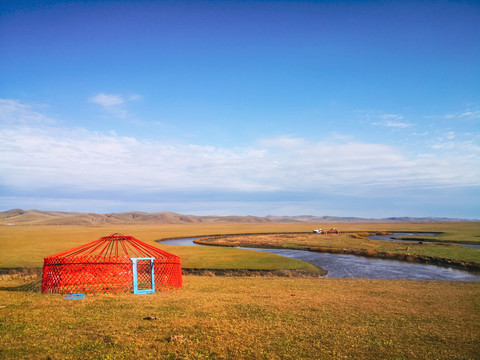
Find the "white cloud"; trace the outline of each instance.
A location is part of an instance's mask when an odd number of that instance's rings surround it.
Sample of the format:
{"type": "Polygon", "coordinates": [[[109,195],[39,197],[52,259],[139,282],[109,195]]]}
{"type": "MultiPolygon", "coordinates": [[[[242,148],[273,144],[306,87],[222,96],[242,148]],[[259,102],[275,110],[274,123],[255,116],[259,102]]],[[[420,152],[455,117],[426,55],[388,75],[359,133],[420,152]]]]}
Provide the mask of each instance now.
{"type": "Polygon", "coordinates": [[[454,141],[450,139],[446,140],[438,139],[432,146],[433,149],[440,150],[455,150],[464,153],[466,157],[472,157],[473,154],[480,152],[480,146],[477,142],[470,140],[462,140],[454,141]]]}
{"type": "Polygon", "coordinates": [[[280,136],[272,138],[267,138],[259,139],[258,142],[259,145],[265,147],[271,147],[276,148],[274,147],[285,148],[295,148],[306,144],[306,140],[301,138],[292,137],[287,135],[282,135],[284,136],[280,136]]]}
{"type": "Polygon", "coordinates": [[[480,133],[457,133],[453,131],[449,131],[442,134],[434,139],[430,142],[431,148],[438,151],[438,156],[447,156],[453,153],[457,154],[461,158],[462,156],[466,158],[476,158],[480,153],[480,133]]]}
{"type": "Polygon", "coordinates": [[[454,139],[455,137],[455,132],[451,131],[447,133],[446,136],[448,139],[454,139]]]}
{"type": "Polygon", "coordinates": [[[425,131],[421,133],[419,132],[414,132],[410,134],[413,136],[417,136],[424,137],[430,134],[430,132],[426,131],[425,131]]]}
{"type": "Polygon", "coordinates": [[[476,120],[480,119],[480,110],[476,110],[478,111],[468,111],[463,113],[458,117],[463,118],[464,118],[476,120]]]}
{"type": "Polygon", "coordinates": [[[34,109],[34,107],[20,102],[16,100],[10,99],[0,99],[0,124],[6,125],[21,124],[29,124],[36,125],[47,124],[51,124],[55,123],[55,121],[34,109]]]}
{"type": "Polygon", "coordinates": [[[370,118],[378,119],[370,124],[377,126],[393,128],[400,129],[411,127],[413,126],[413,124],[400,120],[404,119],[404,116],[397,114],[374,113],[369,115],[367,116],[370,118]]]}
{"type": "Polygon", "coordinates": [[[133,94],[129,96],[128,99],[133,101],[140,100],[144,97],[138,94],[133,94]]]}
{"type": "MultiPolygon", "coordinates": [[[[52,188],[69,188],[88,191],[119,190],[147,193],[151,191],[283,191],[297,191],[353,193],[367,189],[377,191],[382,188],[426,188],[480,186],[480,149],[472,143],[450,152],[433,153],[428,156],[403,154],[398,148],[386,145],[355,141],[327,140],[314,141],[288,136],[261,139],[246,148],[222,148],[192,144],[165,143],[120,136],[114,133],[103,134],[89,131],[41,125],[24,124],[20,122],[0,130],[0,155],[3,160],[0,164],[1,185],[11,188],[33,189],[52,188]]],[[[31,115],[24,109],[25,118],[37,116],[34,111],[31,115]]]]}
{"type": "Polygon", "coordinates": [[[90,98],[90,101],[97,104],[107,108],[109,107],[121,105],[125,103],[124,99],[121,95],[100,93],[90,98]]]}
{"type": "Polygon", "coordinates": [[[380,116],[383,120],[392,121],[396,121],[400,120],[404,118],[404,116],[397,114],[383,114],[380,116]]]}
{"type": "Polygon", "coordinates": [[[399,122],[387,121],[385,124],[385,126],[389,127],[404,128],[410,127],[413,126],[412,124],[403,122],[399,122]]]}
{"type": "Polygon", "coordinates": [[[112,115],[117,117],[124,118],[128,115],[128,113],[125,108],[126,104],[131,101],[136,101],[142,98],[142,95],[134,94],[126,97],[118,94],[111,94],[99,93],[89,98],[89,102],[99,105],[106,111],[112,115]]]}
{"type": "Polygon", "coordinates": [[[469,120],[476,120],[480,119],[480,110],[466,110],[466,111],[459,113],[461,112],[455,113],[449,113],[441,115],[434,115],[424,116],[424,118],[429,119],[441,119],[452,120],[456,119],[469,120]]]}
{"type": "Polygon", "coordinates": [[[395,128],[407,128],[412,126],[414,125],[410,123],[393,121],[388,120],[388,121],[377,122],[373,122],[372,125],[379,126],[395,128]]]}

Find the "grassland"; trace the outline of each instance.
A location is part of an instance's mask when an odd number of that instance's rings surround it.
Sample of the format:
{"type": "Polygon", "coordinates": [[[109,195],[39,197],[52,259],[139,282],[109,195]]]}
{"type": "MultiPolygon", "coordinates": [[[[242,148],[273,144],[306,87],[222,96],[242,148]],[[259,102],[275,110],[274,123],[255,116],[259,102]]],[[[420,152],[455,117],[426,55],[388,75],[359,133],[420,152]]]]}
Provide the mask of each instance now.
{"type": "MultiPolygon", "coordinates": [[[[157,244],[155,240],[167,238],[210,235],[217,234],[269,233],[280,232],[310,232],[319,224],[299,223],[281,223],[237,224],[206,224],[124,225],[86,226],[0,226],[0,268],[27,267],[42,267],[44,257],[75,247],[116,232],[134,236],[140,240],[153,244],[182,257],[182,267],[201,268],[215,267],[215,262],[227,254],[227,249],[219,256],[216,249],[191,249],[184,247],[157,244]]],[[[436,232],[441,233],[433,239],[448,242],[461,242],[480,243],[480,222],[464,222],[462,223],[358,223],[324,224],[324,227],[335,227],[344,232],[389,231],[407,231],[436,232]]]]}
{"type": "MultiPolygon", "coordinates": [[[[182,246],[163,245],[154,241],[159,239],[183,236],[192,236],[206,234],[236,233],[243,232],[267,232],[272,231],[273,227],[237,224],[224,225],[190,225],[151,225],[95,226],[0,226],[0,268],[33,267],[43,267],[43,258],[117,232],[133,236],[140,240],[152,244],[182,257],[182,268],[240,268],[265,270],[288,269],[294,269],[318,272],[315,266],[293,259],[286,259],[276,255],[236,249],[202,248],[193,248],[182,246]]],[[[300,231],[301,227],[286,226],[294,231],[300,231]]]]}
{"type": "MultiPolygon", "coordinates": [[[[62,295],[41,295],[31,283],[38,284],[38,275],[27,273],[0,275],[0,359],[322,359],[477,359],[480,352],[480,282],[395,281],[385,280],[256,277],[185,276],[183,289],[146,295],[87,295],[84,300],[65,300],[62,295]]],[[[153,244],[156,239],[185,236],[220,234],[311,231],[313,224],[222,224],[218,225],[177,225],[129,227],[12,226],[0,228],[0,267],[17,267],[40,266],[43,257],[115,232],[121,232],[153,244]]],[[[479,224],[462,229],[449,224],[385,224],[334,224],[343,231],[442,231],[446,239],[477,241],[479,224]]],[[[182,255],[182,264],[190,264],[194,267],[208,263],[208,267],[223,262],[232,267],[243,263],[241,258],[225,258],[239,249],[221,248],[194,248],[160,245],[164,249],[182,255]]]]}
{"type": "MultiPolygon", "coordinates": [[[[0,291],[0,358],[7,359],[306,359],[477,359],[480,352],[480,283],[431,282],[348,279],[250,278],[185,276],[183,289],[170,292],[139,296],[129,295],[89,295],[83,300],[66,300],[60,295],[42,295],[38,293],[0,291]]],[[[6,279],[4,275],[0,280],[3,284],[20,280],[6,279]]]]}

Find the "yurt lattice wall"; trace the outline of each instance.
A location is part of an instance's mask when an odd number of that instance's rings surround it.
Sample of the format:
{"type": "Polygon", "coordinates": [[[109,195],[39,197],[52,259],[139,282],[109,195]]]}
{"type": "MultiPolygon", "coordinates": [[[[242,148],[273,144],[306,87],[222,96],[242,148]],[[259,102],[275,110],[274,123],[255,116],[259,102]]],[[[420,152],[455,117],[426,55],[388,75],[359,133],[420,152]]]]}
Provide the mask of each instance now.
{"type": "Polygon", "coordinates": [[[121,234],[113,234],[70,250],[44,258],[42,285],[42,293],[117,293],[142,292],[142,288],[148,288],[152,286],[154,291],[162,291],[182,287],[182,274],[180,262],[180,257],[140,241],[131,236],[125,236],[121,234]],[[153,280],[152,285],[148,283],[153,280]]]}

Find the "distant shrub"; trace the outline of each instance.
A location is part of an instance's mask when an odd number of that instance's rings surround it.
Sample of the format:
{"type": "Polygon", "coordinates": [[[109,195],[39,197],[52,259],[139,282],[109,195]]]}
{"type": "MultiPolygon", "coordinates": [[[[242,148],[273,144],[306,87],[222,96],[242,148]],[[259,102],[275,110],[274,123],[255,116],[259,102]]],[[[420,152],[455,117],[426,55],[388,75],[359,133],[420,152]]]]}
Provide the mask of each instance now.
{"type": "Polygon", "coordinates": [[[372,235],[371,233],[367,232],[362,232],[358,233],[355,233],[350,236],[357,239],[363,239],[367,238],[367,237],[372,235]]]}
{"type": "Polygon", "coordinates": [[[368,232],[361,232],[356,234],[359,235],[361,237],[365,237],[372,236],[372,233],[368,232]]]}

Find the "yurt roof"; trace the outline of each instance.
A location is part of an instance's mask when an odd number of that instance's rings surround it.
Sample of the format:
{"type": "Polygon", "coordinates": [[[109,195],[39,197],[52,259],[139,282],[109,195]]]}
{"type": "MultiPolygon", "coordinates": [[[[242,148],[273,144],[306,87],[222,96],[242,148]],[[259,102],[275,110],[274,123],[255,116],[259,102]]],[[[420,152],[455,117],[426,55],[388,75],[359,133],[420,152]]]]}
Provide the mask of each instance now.
{"type": "Polygon", "coordinates": [[[157,259],[179,259],[179,257],[148,244],[145,243],[131,236],[126,236],[122,234],[116,233],[109,236],[103,237],[99,239],[72,249],[53,255],[46,257],[49,258],[63,258],[67,259],[80,258],[120,258],[143,257],[153,257],[157,259]]]}

